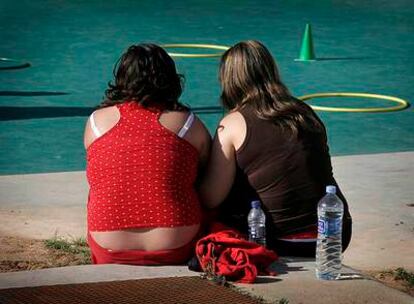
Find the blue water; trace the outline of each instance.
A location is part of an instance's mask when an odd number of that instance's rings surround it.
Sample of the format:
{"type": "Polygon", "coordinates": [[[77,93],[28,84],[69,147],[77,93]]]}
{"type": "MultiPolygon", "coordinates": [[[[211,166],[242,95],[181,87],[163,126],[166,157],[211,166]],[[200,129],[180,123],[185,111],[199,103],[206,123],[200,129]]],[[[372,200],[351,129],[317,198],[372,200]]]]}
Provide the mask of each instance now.
{"type": "MultiPolygon", "coordinates": [[[[277,59],[283,79],[296,96],[319,92],[366,92],[397,96],[411,101],[414,94],[414,6],[412,1],[310,1],[306,0],[286,1],[40,1],[17,1],[1,0],[0,5],[0,56],[27,60],[33,65],[29,68],[13,70],[0,69],[0,104],[1,114],[0,143],[0,174],[8,174],[81,170],[85,167],[82,137],[86,116],[60,116],[62,110],[54,107],[77,107],[85,109],[96,105],[101,101],[115,61],[130,44],[141,42],[170,43],[205,43],[231,45],[243,39],[256,39],[265,43],[277,59]],[[316,55],[323,60],[312,62],[295,62],[300,46],[301,36],[306,22],[312,22],[316,55]],[[21,109],[14,107],[25,107],[28,111],[23,115],[21,109]],[[40,107],[35,112],[28,107],[40,107]]],[[[332,155],[341,155],[407,151],[414,150],[414,137],[412,133],[414,118],[412,108],[400,112],[384,113],[336,113],[318,112],[328,128],[330,146],[332,155]]],[[[198,59],[176,58],[178,69],[187,77],[182,101],[194,107],[218,105],[219,88],[217,78],[218,59],[198,59]]],[[[322,99],[311,103],[364,107],[369,106],[390,106],[389,102],[357,99],[350,100],[322,99]]],[[[212,133],[223,112],[199,115],[212,133]]]]}

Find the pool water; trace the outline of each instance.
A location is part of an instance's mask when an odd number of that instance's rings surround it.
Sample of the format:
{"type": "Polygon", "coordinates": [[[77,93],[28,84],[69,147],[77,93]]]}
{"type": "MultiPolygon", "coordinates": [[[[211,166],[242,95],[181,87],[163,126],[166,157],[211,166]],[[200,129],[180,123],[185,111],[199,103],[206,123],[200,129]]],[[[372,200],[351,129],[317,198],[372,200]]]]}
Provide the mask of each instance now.
{"type": "MultiPolygon", "coordinates": [[[[2,0],[0,4],[0,56],[28,60],[32,67],[17,69],[0,69],[0,174],[13,174],[83,170],[85,166],[85,155],[82,144],[83,128],[89,111],[101,101],[116,60],[129,45],[140,42],[171,43],[201,43],[231,45],[241,40],[254,39],[262,41],[273,53],[279,65],[283,80],[296,96],[320,92],[364,92],[396,96],[410,101],[414,95],[414,4],[410,1],[397,0],[393,1],[310,1],[306,0],[266,1],[189,1],[130,1],[18,1],[2,0]],[[316,55],[320,60],[313,62],[295,62],[299,54],[302,33],[307,22],[311,22],[316,55]]],[[[408,151],[414,150],[414,137],[412,131],[414,120],[414,112],[410,108],[404,111],[387,113],[342,113],[318,112],[327,127],[332,155],[342,155],[408,151]]],[[[195,108],[217,106],[220,89],[217,80],[218,58],[176,58],[178,69],[187,78],[182,101],[195,108]]],[[[325,98],[310,103],[338,106],[392,106],[388,101],[374,100],[325,98]]],[[[212,133],[223,112],[219,111],[198,114],[212,133]]],[[[181,48],[179,52],[193,52],[181,48]]]]}

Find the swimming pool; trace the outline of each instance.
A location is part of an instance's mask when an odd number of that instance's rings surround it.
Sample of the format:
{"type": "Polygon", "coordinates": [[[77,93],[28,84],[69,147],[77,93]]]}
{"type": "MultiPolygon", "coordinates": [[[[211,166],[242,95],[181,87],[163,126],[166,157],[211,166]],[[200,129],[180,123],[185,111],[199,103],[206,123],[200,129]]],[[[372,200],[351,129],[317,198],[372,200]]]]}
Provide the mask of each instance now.
{"type": "MultiPolygon", "coordinates": [[[[107,83],[111,78],[113,64],[126,47],[136,42],[177,43],[204,43],[230,45],[245,39],[256,39],[265,43],[276,57],[283,79],[296,96],[320,92],[366,92],[397,96],[410,101],[414,95],[414,39],[414,6],[411,1],[329,1],[288,0],[284,1],[156,1],[44,1],[40,2],[3,0],[0,4],[0,56],[28,60],[32,67],[17,69],[0,69],[0,142],[0,174],[11,174],[83,170],[85,166],[82,142],[83,129],[89,109],[101,101],[107,83]],[[296,62],[300,47],[301,37],[306,22],[312,22],[316,56],[321,59],[315,62],[296,62]]],[[[332,155],[339,155],[410,151],[414,149],[414,137],[412,133],[414,112],[410,108],[401,112],[383,113],[338,113],[318,112],[328,128],[330,146],[332,155]]],[[[176,58],[179,71],[187,77],[182,101],[196,108],[218,106],[219,88],[217,78],[218,58],[176,58]]],[[[342,100],[333,98],[312,101],[312,103],[347,106],[389,106],[387,102],[376,100],[342,100]]],[[[212,133],[217,122],[223,115],[222,111],[199,114],[212,133]]]]}

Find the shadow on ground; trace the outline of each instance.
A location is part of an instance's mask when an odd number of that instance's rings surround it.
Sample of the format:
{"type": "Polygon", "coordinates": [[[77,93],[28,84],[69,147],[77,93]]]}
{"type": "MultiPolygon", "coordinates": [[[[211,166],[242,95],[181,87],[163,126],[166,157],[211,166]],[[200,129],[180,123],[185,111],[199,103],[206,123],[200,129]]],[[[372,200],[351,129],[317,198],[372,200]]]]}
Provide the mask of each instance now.
{"type": "Polygon", "coordinates": [[[288,258],[284,257],[282,258],[281,258],[276,262],[271,265],[269,270],[272,271],[276,272],[278,275],[283,274],[287,274],[291,272],[298,271],[308,271],[309,269],[302,267],[304,266],[298,266],[290,265],[288,264],[293,262],[296,263],[314,261],[314,259],[302,258],[288,258]]]}

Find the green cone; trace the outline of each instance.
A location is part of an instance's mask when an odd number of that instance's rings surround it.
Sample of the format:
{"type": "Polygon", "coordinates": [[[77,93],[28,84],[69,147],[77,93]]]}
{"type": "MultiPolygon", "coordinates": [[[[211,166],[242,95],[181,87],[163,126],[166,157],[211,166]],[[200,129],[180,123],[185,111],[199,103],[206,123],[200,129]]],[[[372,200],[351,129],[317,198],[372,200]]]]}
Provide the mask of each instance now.
{"type": "Polygon", "coordinates": [[[298,59],[295,60],[302,61],[312,61],[316,60],[316,58],[314,50],[312,36],[311,26],[308,22],[306,25],[302,40],[302,42],[300,54],[298,59]]]}

